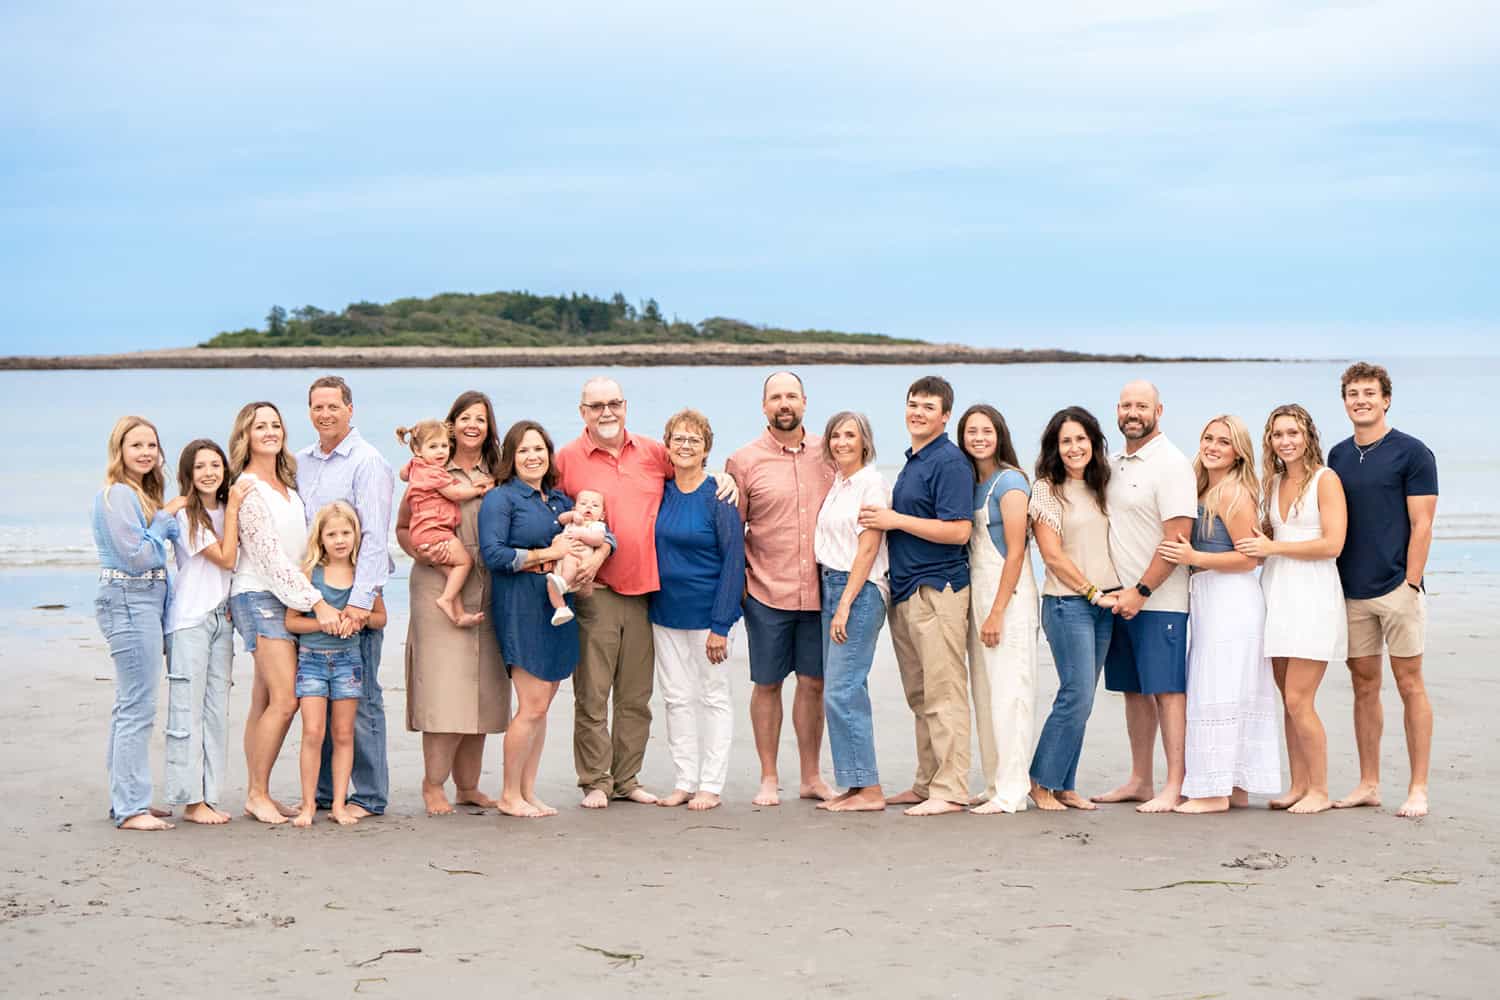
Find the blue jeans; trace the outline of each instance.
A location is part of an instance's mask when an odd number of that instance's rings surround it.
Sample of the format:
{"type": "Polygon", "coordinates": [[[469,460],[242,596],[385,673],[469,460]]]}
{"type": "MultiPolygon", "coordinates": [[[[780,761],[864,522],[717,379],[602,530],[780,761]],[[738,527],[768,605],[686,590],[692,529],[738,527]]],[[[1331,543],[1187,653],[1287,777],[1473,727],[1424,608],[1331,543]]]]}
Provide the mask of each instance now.
{"type": "Polygon", "coordinates": [[[150,738],[156,711],[157,689],[164,666],[163,618],[167,596],[167,580],[128,579],[102,581],[95,599],[96,620],[110,650],[115,669],[115,693],[106,763],[110,782],[111,816],[117,825],[150,809],[152,793],[152,778],[149,757],[150,738]]]}
{"type": "Polygon", "coordinates": [[[200,622],[173,631],[167,638],[168,714],[165,732],[167,801],[173,805],[201,802],[217,808],[221,800],[221,785],[227,774],[228,709],[233,653],[233,636],[226,605],[219,605],[200,622]]]}
{"type": "Polygon", "coordinates": [[[1042,627],[1051,649],[1059,680],[1059,689],[1034,753],[1030,774],[1038,786],[1055,791],[1073,791],[1087,721],[1092,709],[1096,688],[1110,645],[1114,616],[1110,610],[1092,605],[1082,597],[1058,597],[1049,595],[1042,598],[1042,627]]]}
{"type": "MultiPolygon", "coordinates": [[[[384,630],[366,628],[360,634],[360,651],[362,662],[362,695],[357,706],[354,727],[354,750],[350,792],[347,801],[361,806],[374,815],[382,815],[386,809],[389,793],[389,780],[386,739],[386,722],[382,690],[378,678],[384,630]]],[[[333,800],[331,768],[332,737],[330,728],[325,732],[316,797],[319,808],[328,808],[333,800]]]]}
{"type": "Polygon", "coordinates": [[[836,783],[847,788],[879,786],[868,681],[877,639],[886,617],[885,603],[877,586],[867,580],[852,603],[849,613],[846,642],[839,644],[832,643],[829,634],[834,612],[844,591],[849,573],[825,569],[822,573],[822,632],[825,712],[836,783]]]}

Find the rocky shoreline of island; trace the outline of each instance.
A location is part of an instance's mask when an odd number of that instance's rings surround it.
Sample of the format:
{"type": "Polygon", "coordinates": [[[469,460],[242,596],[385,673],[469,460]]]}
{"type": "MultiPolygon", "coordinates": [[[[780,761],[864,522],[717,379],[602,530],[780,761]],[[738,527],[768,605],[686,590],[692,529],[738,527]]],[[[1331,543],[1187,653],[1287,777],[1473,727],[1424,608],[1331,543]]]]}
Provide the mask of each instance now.
{"type": "Polygon", "coordinates": [[[985,348],[954,344],[916,343],[888,344],[790,343],[653,343],[550,347],[491,347],[469,348],[405,346],[387,347],[180,348],[108,354],[0,357],[0,370],[249,369],[624,367],[798,365],[882,365],[1088,363],[1177,363],[1272,360],[1186,356],[1167,357],[1138,354],[1107,354],[1051,349],[985,348]]]}

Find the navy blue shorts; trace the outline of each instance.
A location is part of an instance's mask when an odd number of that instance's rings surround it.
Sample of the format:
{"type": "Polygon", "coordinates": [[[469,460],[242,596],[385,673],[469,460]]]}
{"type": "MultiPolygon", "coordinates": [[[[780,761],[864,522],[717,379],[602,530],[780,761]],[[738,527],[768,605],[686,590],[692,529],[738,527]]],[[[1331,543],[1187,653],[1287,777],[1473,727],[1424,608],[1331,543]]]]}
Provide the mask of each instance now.
{"type": "Polygon", "coordinates": [[[1141,611],[1133,620],[1115,616],[1105,667],[1105,687],[1109,691],[1146,694],[1184,693],[1186,689],[1186,658],[1188,614],[1184,612],[1141,611]]]}
{"type": "Polygon", "coordinates": [[[763,685],[778,685],[792,673],[821,680],[823,676],[822,616],[820,611],[789,611],[772,608],[747,595],[743,605],[752,683],[763,685]]]}

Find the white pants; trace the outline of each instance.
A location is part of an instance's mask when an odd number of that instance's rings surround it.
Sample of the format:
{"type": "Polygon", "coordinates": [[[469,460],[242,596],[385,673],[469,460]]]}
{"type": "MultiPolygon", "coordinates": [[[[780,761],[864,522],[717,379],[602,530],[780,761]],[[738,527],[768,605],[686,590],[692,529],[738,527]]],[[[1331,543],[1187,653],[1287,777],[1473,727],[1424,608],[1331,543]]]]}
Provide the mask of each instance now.
{"type": "Polygon", "coordinates": [[[676,773],[675,787],[681,791],[721,794],[726,777],[733,727],[733,718],[727,662],[713,665],[707,658],[706,643],[710,631],[672,629],[653,625],[655,683],[665,702],[668,745],[676,773]]]}

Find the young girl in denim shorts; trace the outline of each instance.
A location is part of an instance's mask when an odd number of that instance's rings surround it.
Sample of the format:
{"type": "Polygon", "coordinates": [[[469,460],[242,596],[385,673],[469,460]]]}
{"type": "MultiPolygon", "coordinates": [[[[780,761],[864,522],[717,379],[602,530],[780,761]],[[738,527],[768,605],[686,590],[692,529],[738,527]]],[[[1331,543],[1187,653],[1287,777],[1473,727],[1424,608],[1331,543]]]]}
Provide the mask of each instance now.
{"type": "MultiPolygon", "coordinates": [[[[331,728],[333,788],[331,819],[344,826],[359,821],[345,807],[353,760],[354,720],[362,689],[362,664],[358,629],[346,619],[336,635],[322,632],[315,616],[288,608],[285,623],[287,630],[300,637],[295,687],[303,723],[300,762],[302,805],[293,823],[301,828],[312,824],[316,807],[316,789],[326,728],[331,728]]],[[[352,591],[360,536],[359,518],[351,506],[339,500],[318,510],[311,527],[302,571],[330,606],[342,612],[352,591]]],[[[382,598],[377,596],[366,627],[383,628],[388,618],[382,598]]]]}

